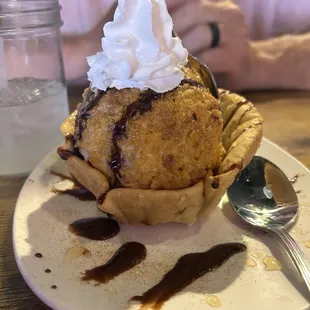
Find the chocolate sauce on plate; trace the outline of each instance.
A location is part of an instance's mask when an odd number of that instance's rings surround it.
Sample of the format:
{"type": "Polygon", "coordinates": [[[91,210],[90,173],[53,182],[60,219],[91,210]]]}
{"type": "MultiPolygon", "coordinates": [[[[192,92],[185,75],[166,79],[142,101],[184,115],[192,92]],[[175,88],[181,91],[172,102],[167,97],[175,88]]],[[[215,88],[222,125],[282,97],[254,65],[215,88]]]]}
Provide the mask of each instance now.
{"type": "Polygon", "coordinates": [[[107,283],[111,280],[123,273],[131,269],[142,262],[146,258],[147,252],[145,247],[143,244],[136,242],[128,242],[120,247],[112,257],[107,263],[101,266],[96,267],[90,270],[86,270],[84,276],[82,277],[82,281],[88,281],[93,280],[99,283],[107,283]]]}
{"type": "Polygon", "coordinates": [[[156,285],[147,291],[141,296],[135,296],[130,300],[135,301],[139,301],[144,306],[148,305],[155,310],[161,309],[164,303],[176,294],[196,280],[206,274],[220,267],[230,258],[237,253],[244,252],[246,248],[245,244],[235,243],[225,244],[217,245],[205,252],[188,254],[181,257],[173,268],[169,272],[165,274],[162,280],[156,285]]]}
{"type": "Polygon", "coordinates": [[[72,188],[64,190],[54,189],[52,189],[52,192],[56,194],[63,195],[68,195],[77,198],[78,200],[85,201],[95,201],[98,199],[93,195],[94,194],[84,187],[82,187],[74,185],[72,188]]]}
{"type": "Polygon", "coordinates": [[[41,253],[37,253],[36,252],[35,257],[39,258],[43,258],[43,255],[41,253]]]}
{"type": "Polygon", "coordinates": [[[92,218],[86,219],[78,220],[69,225],[69,230],[74,234],[78,236],[84,237],[91,240],[106,240],[112,238],[117,235],[120,231],[120,227],[117,221],[112,219],[104,218],[92,218]]]}
{"type": "Polygon", "coordinates": [[[76,180],[73,178],[69,176],[54,171],[50,171],[50,173],[61,178],[61,180],[68,180],[74,183],[72,187],[68,189],[64,190],[56,189],[52,189],[52,192],[56,194],[63,195],[68,195],[76,198],[82,201],[95,201],[97,200],[94,194],[87,189],[76,180]]]}
{"type": "Polygon", "coordinates": [[[55,176],[59,177],[62,181],[67,180],[71,181],[72,182],[76,183],[76,182],[73,177],[63,174],[63,173],[52,170],[51,169],[50,173],[55,176]]]}

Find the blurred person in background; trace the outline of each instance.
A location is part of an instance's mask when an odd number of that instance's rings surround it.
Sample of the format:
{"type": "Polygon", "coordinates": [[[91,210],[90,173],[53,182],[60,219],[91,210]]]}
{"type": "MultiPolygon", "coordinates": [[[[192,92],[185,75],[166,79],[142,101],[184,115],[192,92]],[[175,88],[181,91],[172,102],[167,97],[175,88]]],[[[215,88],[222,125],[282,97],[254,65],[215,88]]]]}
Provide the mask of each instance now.
{"type": "MultiPolygon", "coordinates": [[[[310,4],[309,0],[189,0],[166,0],[169,11],[173,19],[176,31],[183,41],[184,46],[194,55],[207,64],[215,75],[220,87],[236,90],[257,89],[310,89],[310,4]]],[[[85,58],[102,50],[101,43],[103,25],[108,21],[112,21],[116,0],[59,0],[63,8],[62,14],[64,21],[64,25],[62,29],[63,48],[66,76],[69,83],[86,82],[86,74],[89,69],[85,58]]]]}

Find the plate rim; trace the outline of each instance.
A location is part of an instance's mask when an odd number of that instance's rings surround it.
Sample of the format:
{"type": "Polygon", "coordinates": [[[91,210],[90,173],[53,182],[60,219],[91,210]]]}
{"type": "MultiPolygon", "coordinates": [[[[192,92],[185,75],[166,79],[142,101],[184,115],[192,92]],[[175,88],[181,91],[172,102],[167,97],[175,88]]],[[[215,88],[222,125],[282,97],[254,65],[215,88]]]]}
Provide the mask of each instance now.
{"type": "MultiPolygon", "coordinates": [[[[48,153],[35,168],[27,178],[19,194],[15,205],[13,218],[12,231],[12,242],[13,246],[14,256],[18,269],[24,280],[35,295],[44,303],[49,307],[55,310],[64,310],[71,309],[61,305],[57,304],[57,299],[50,299],[42,292],[40,290],[37,283],[32,281],[28,278],[24,268],[23,267],[22,261],[19,257],[17,251],[18,241],[17,243],[15,236],[17,227],[16,220],[16,216],[17,212],[16,211],[19,204],[20,206],[20,201],[26,186],[28,180],[32,178],[33,175],[40,165],[41,165],[45,162],[47,158],[51,156],[52,153],[56,151],[57,147],[55,149],[48,153]]],[[[260,148],[263,142],[267,145],[271,146],[281,153],[283,153],[300,166],[310,175],[310,169],[308,168],[301,162],[291,154],[285,150],[280,147],[279,145],[264,137],[263,137],[260,148]]],[[[310,301],[308,305],[310,307],[310,301]]],[[[306,308],[306,309],[310,309],[310,308],[306,308]]]]}

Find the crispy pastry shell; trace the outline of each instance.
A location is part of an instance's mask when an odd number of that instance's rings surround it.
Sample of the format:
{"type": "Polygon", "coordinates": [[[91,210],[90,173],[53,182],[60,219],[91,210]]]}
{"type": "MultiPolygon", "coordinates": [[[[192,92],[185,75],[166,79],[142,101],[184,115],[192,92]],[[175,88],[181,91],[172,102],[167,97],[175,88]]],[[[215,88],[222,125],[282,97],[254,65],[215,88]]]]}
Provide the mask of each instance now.
{"type": "MultiPolygon", "coordinates": [[[[220,94],[221,109],[224,122],[222,139],[226,153],[216,175],[209,171],[204,179],[193,186],[182,190],[151,190],[122,188],[110,189],[108,180],[102,173],[74,155],[70,156],[67,161],[69,173],[98,198],[98,208],[104,212],[112,215],[122,223],[155,225],[160,223],[177,222],[188,224],[194,223],[198,218],[205,217],[217,206],[228,188],[242,169],[246,167],[258,149],[262,138],[262,127],[263,119],[253,104],[241,96],[221,89],[220,94]]],[[[68,137],[74,134],[74,123],[76,111],[63,123],[61,129],[64,136],[68,137]]],[[[73,147],[68,138],[66,143],[62,148],[71,152],[73,147]]]]}

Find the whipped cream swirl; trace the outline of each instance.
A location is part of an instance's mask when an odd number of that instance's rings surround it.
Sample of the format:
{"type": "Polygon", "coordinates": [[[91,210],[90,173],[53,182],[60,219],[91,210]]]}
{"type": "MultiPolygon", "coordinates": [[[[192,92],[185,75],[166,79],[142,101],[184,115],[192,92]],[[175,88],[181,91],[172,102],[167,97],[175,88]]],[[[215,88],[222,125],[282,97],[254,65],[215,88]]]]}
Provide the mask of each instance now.
{"type": "Polygon", "coordinates": [[[90,68],[88,74],[88,78],[91,83],[93,88],[104,90],[114,87],[118,89],[131,88],[139,88],[140,90],[151,89],[159,93],[164,93],[177,87],[184,78],[184,73],[181,68],[187,64],[188,52],[184,48],[180,39],[172,37],[173,24],[172,19],[168,12],[165,0],[119,0],[117,8],[114,15],[114,21],[107,23],[104,27],[104,36],[102,40],[102,45],[103,51],[87,58],[90,68]]]}

